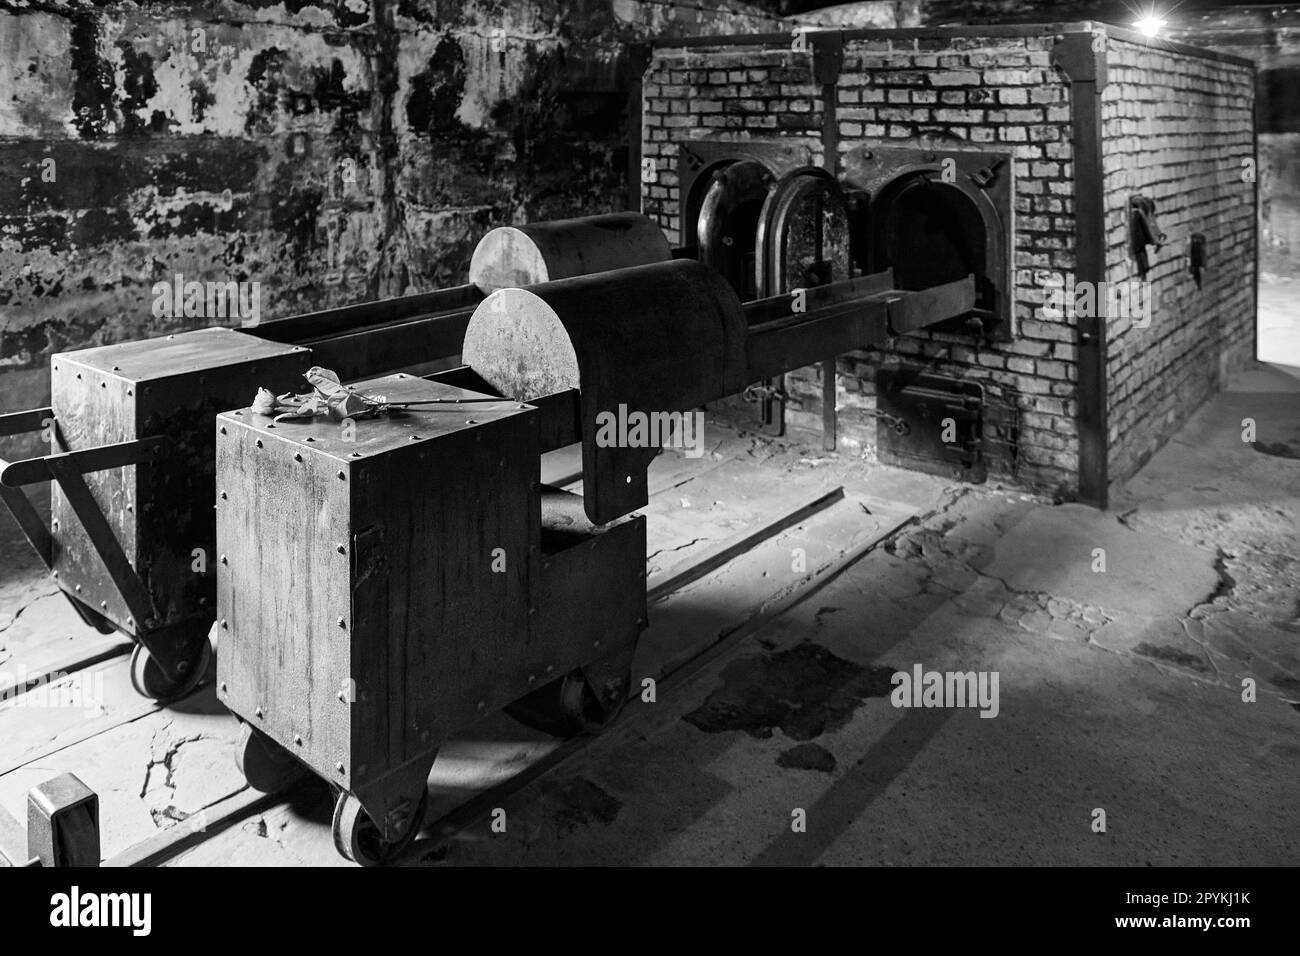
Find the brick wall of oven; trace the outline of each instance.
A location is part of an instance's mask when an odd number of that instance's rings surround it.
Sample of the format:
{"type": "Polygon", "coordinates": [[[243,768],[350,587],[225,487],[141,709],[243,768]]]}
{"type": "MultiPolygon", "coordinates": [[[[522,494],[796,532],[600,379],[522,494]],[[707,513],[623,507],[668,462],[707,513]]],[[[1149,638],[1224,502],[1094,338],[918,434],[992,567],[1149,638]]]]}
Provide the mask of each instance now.
{"type": "MultiPolygon", "coordinates": [[[[875,456],[874,377],[880,367],[922,370],[980,383],[986,394],[985,454],[991,476],[1068,497],[1079,494],[1078,344],[1075,318],[1047,305],[1044,274],[1072,277],[1077,269],[1074,166],[1069,79],[1051,65],[1057,30],[1019,31],[993,27],[846,32],[835,101],[839,156],[866,145],[1009,152],[1014,157],[1014,340],[989,344],[967,335],[924,331],[839,358],[840,445],[875,456]]],[[[1172,244],[1154,255],[1156,319],[1146,331],[1119,320],[1108,322],[1109,468],[1111,481],[1130,475],[1218,385],[1224,370],[1253,354],[1254,185],[1242,182],[1240,160],[1253,155],[1250,67],[1188,49],[1141,43],[1112,31],[1105,49],[1111,76],[1102,98],[1104,182],[1108,281],[1122,280],[1133,272],[1126,249],[1128,196],[1135,191],[1151,192],[1172,244]],[[1187,236],[1194,231],[1207,235],[1210,264],[1198,291],[1187,270],[1187,236]]],[[[647,73],[643,150],[658,163],[657,179],[643,188],[643,210],[680,241],[675,144],[686,139],[800,137],[819,154],[822,116],[811,52],[793,52],[773,37],[749,44],[657,49],[647,73]]],[[[821,384],[816,366],[789,375],[791,427],[818,431],[821,420],[821,384]]]]}
{"type": "Polygon", "coordinates": [[[1253,358],[1255,323],[1255,185],[1242,161],[1255,158],[1253,114],[1254,72],[1250,66],[1140,44],[1111,36],[1107,41],[1108,82],[1102,94],[1108,283],[1123,289],[1139,275],[1128,249],[1128,199],[1139,192],[1155,200],[1159,225],[1169,238],[1168,244],[1151,254],[1150,288],[1153,306],[1148,315],[1110,315],[1107,321],[1110,479],[1117,482],[1133,474],[1219,386],[1223,375],[1253,358]],[[1208,266],[1198,290],[1189,270],[1189,237],[1193,232],[1206,235],[1208,266]]]}
{"type": "Polygon", "coordinates": [[[819,91],[811,75],[809,54],[789,50],[758,49],[751,46],[723,46],[656,51],[643,85],[642,158],[655,160],[655,174],[650,182],[643,176],[642,211],[661,225],[672,244],[681,244],[677,144],[692,139],[743,139],[778,136],[798,138],[810,147],[816,164],[822,163],[821,133],[823,113],[819,91]]]}
{"type": "MultiPolygon", "coordinates": [[[[1014,156],[1016,316],[1019,333],[1015,341],[981,345],[974,336],[927,332],[896,338],[883,348],[859,351],[839,358],[840,445],[875,455],[874,376],[878,367],[921,369],[981,383],[990,409],[985,430],[990,474],[1067,495],[1077,490],[1078,450],[1074,333],[1064,318],[1045,316],[1034,270],[1072,270],[1073,195],[1067,83],[1050,66],[1051,37],[943,36],[917,30],[845,39],[843,67],[838,80],[836,110],[841,155],[865,144],[1008,152],[1014,156]]],[[[671,144],[689,136],[725,131],[734,136],[794,135],[820,138],[819,92],[813,80],[810,54],[721,46],[658,50],[647,75],[644,149],[666,166],[676,159],[671,144]],[[746,68],[779,61],[781,82],[758,88],[746,68]],[[695,114],[702,102],[722,105],[722,112],[695,114]]],[[[789,375],[791,399],[787,419],[792,428],[820,429],[821,387],[817,366],[789,375]]],[[[643,209],[677,238],[679,208],[675,180],[663,174],[643,191],[643,209]]]]}

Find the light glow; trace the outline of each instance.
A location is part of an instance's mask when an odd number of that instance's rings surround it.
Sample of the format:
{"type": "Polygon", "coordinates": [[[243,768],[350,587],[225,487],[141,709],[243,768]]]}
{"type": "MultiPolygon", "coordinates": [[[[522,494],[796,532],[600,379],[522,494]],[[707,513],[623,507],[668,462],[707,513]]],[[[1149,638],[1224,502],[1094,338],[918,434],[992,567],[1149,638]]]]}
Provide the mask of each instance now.
{"type": "Polygon", "coordinates": [[[1161,18],[1154,14],[1143,17],[1133,23],[1134,28],[1146,36],[1153,37],[1157,36],[1163,27],[1167,26],[1167,20],[1161,18]]]}

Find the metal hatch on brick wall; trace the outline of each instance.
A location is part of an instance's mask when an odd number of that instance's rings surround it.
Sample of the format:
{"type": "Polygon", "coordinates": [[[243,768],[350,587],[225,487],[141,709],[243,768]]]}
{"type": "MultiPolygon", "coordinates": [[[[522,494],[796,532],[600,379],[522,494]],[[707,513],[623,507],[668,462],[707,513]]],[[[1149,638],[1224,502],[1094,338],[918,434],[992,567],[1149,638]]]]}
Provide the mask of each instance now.
{"type": "Polygon", "coordinates": [[[876,375],[877,405],[877,452],[880,462],[980,484],[988,478],[983,443],[985,400],[983,387],[977,383],[948,377],[881,368],[876,375]]]}

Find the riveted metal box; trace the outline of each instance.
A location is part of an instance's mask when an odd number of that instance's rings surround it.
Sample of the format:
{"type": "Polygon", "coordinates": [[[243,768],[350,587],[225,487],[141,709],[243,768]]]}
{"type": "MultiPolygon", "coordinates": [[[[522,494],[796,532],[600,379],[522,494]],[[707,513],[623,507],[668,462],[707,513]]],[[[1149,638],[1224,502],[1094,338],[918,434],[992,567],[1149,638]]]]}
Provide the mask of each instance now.
{"type": "MultiPolygon", "coordinates": [[[[74,451],[155,436],[171,439],[171,453],[160,460],[87,474],[85,480],[128,559],[147,590],[155,617],[152,631],[186,622],[211,617],[215,596],[213,488],[213,421],[218,412],[251,401],[260,385],[279,391],[306,387],[300,376],[312,362],[308,349],[269,342],[226,328],[214,328],[58,354],[52,358],[51,406],[57,423],[53,451],[74,451]]],[[[56,483],[52,500],[53,567],[64,590],[129,634],[138,635],[145,622],[135,622],[65,496],[56,483]]]]}
{"type": "Polygon", "coordinates": [[[390,775],[415,765],[420,786],[437,747],[452,731],[518,695],[536,655],[530,645],[530,586],[539,558],[537,413],[533,407],[414,377],[396,374],[354,386],[392,402],[424,402],[396,414],[341,422],[324,419],[276,423],[247,409],[221,414],[217,422],[218,657],[219,697],[235,712],[328,780],[348,790],[367,792],[390,775]]]}

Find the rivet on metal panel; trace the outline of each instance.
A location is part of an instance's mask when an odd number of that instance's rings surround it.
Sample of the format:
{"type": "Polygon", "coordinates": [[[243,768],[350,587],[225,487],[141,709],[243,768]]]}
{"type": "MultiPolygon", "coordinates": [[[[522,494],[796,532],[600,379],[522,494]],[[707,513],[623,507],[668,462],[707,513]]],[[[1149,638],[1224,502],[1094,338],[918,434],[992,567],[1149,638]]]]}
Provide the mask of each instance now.
{"type": "Polygon", "coordinates": [[[234,412],[235,415],[241,417],[243,416],[243,412],[238,410],[234,412]]]}
{"type": "Polygon", "coordinates": [[[346,628],[346,620],[342,617],[338,617],[336,623],[339,628],[346,628]]]}
{"type": "Polygon", "coordinates": [[[474,425],[478,423],[477,421],[473,419],[468,419],[470,420],[466,420],[465,424],[468,425],[474,425]]]}
{"type": "Polygon", "coordinates": [[[226,492],[223,489],[220,493],[220,499],[223,500],[227,500],[228,496],[226,492]]]}
{"type": "Polygon", "coordinates": [[[227,430],[225,426],[221,426],[219,429],[219,433],[225,435],[223,434],[227,434],[227,430]]]}
{"type": "Polygon", "coordinates": [[[408,440],[415,441],[419,440],[420,436],[417,434],[411,434],[408,440]]]}
{"type": "Polygon", "coordinates": [[[341,480],[345,480],[346,476],[344,471],[340,470],[337,474],[337,477],[341,480]]]}
{"type": "Polygon", "coordinates": [[[74,590],[79,593],[82,589],[82,585],[78,584],[74,586],[74,590]]]}
{"type": "Polygon", "coordinates": [[[101,381],[100,385],[102,386],[100,387],[106,389],[107,385],[106,381],[101,381]]]}
{"type": "Polygon", "coordinates": [[[349,457],[356,458],[362,457],[360,456],[362,455],[358,452],[352,452],[349,457]]]}
{"type": "Polygon", "coordinates": [[[548,674],[552,673],[554,669],[554,665],[547,665],[546,669],[546,673],[548,674]]]}
{"type": "Polygon", "coordinates": [[[267,429],[274,429],[275,426],[274,423],[267,423],[266,426],[267,429]]]}
{"type": "Polygon", "coordinates": [[[52,522],[52,530],[57,531],[59,530],[60,524],[57,519],[52,522]]]}
{"type": "Polygon", "coordinates": [[[57,578],[59,577],[59,571],[55,570],[51,572],[52,576],[52,577],[57,578]]]}
{"type": "Polygon", "coordinates": [[[263,448],[263,444],[262,440],[258,439],[255,442],[255,447],[260,448],[258,449],[263,448]]]}
{"type": "Polygon", "coordinates": [[[102,600],[100,604],[101,609],[106,609],[107,607],[107,602],[102,600]]]}
{"type": "Polygon", "coordinates": [[[481,700],[476,705],[478,711],[482,712],[486,709],[486,705],[485,701],[481,700]]]}
{"type": "Polygon", "coordinates": [[[228,565],[228,560],[226,554],[220,554],[219,560],[222,565],[228,565]]]}
{"type": "Polygon", "coordinates": [[[601,641],[597,640],[593,642],[593,647],[598,648],[600,647],[601,641]]]}
{"type": "Polygon", "coordinates": [[[345,769],[345,765],[341,761],[335,763],[335,770],[340,774],[344,773],[345,769]]]}
{"type": "Polygon", "coordinates": [[[632,483],[632,476],[628,475],[627,477],[626,475],[625,481],[628,485],[632,483]]]}
{"type": "Polygon", "coordinates": [[[536,675],[529,674],[527,678],[527,683],[531,684],[535,683],[536,679],[536,675]]]}
{"type": "Polygon", "coordinates": [[[254,711],[256,718],[263,718],[263,712],[262,708],[258,707],[254,711]]]}
{"type": "Polygon", "coordinates": [[[295,453],[294,458],[295,462],[302,462],[303,460],[301,453],[295,453]]]}
{"type": "Polygon", "coordinates": [[[535,607],[530,607],[528,612],[530,616],[535,615],[537,610],[535,607]]]}
{"type": "Polygon", "coordinates": [[[113,366],[112,367],[112,371],[120,371],[120,366],[115,365],[113,366]]]}
{"type": "Polygon", "coordinates": [[[129,389],[128,389],[126,393],[128,397],[134,396],[133,395],[133,390],[129,389]]]}
{"type": "Polygon", "coordinates": [[[339,554],[346,554],[346,549],[343,544],[339,544],[336,549],[339,554]]]}
{"type": "Polygon", "coordinates": [[[301,735],[295,734],[294,737],[294,741],[295,745],[299,746],[303,746],[303,739],[301,735]]]}
{"type": "Polygon", "coordinates": [[[316,439],[312,436],[306,436],[304,439],[305,442],[310,443],[314,443],[316,439]]]}
{"type": "Polygon", "coordinates": [[[228,684],[224,681],[220,683],[220,691],[225,694],[228,690],[228,684]]]}
{"type": "Polygon", "coordinates": [[[228,619],[222,618],[220,624],[222,629],[228,629],[228,619]]]}

